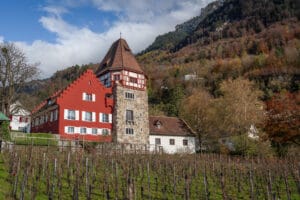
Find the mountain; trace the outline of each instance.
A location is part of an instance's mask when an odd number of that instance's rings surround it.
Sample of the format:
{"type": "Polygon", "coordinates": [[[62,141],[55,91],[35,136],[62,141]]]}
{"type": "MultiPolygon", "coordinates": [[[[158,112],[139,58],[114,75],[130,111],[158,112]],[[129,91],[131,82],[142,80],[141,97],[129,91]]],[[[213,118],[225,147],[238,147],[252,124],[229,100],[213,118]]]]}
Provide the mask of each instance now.
{"type": "Polygon", "coordinates": [[[292,92],[299,91],[300,83],[300,1],[292,0],[225,0],[211,3],[205,8],[206,12],[185,23],[178,25],[175,31],[156,38],[154,42],[144,51],[138,55],[138,60],[147,73],[149,80],[149,98],[154,108],[162,111],[170,99],[170,93],[181,87],[185,97],[189,96],[194,89],[203,88],[211,93],[215,97],[221,96],[219,84],[225,79],[242,77],[255,81],[256,85],[264,92],[263,100],[269,99],[276,93],[283,91],[288,91],[292,92]],[[189,24],[190,29],[183,31],[185,35],[184,39],[172,39],[176,37],[180,38],[179,30],[189,24]],[[184,81],[185,75],[197,77],[192,81],[184,81]]]}
{"type": "Polygon", "coordinates": [[[197,27],[200,22],[208,15],[218,8],[218,7],[222,5],[222,1],[216,1],[207,5],[205,8],[201,9],[201,14],[183,23],[178,25],[175,27],[175,31],[169,32],[165,34],[158,36],[152,44],[142,52],[140,53],[146,53],[153,50],[166,50],[174,48],[180,42],[193,33],[193,32],[197,27]]]}

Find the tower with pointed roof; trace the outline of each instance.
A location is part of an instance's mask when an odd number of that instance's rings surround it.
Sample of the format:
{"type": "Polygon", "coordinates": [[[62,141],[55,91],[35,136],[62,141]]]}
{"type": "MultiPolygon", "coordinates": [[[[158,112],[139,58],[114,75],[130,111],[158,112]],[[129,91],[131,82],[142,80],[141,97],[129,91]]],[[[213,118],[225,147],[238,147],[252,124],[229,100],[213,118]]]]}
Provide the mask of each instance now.
{"type": "Polygon", "coordinates": [[[111,98],[114,98],[113,115],[113,128],[112,133],[113,141],[117,143],[144,144],[149,144],[149,129],[148,106],[148,98],[146,88],[146,78],[144,73],[134,56],[126,41],[121,38],[113,43],[96,72],[97,76],[104,86],[111,89],[112,93],[111,98]]]}

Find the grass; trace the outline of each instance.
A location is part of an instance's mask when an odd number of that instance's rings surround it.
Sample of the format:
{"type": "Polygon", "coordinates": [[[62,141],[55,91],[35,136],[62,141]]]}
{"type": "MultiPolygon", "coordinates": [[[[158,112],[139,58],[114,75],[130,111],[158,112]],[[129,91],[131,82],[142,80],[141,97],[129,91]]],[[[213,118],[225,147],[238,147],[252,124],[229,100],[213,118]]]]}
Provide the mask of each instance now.
{"type": "Polygon", "coordinates": [[[38,146],[57,146],[57,141],[53,134],[45,133],[32,133],[28,134],[22,133],[12,133],[12,140],[15,144],[20,145],[30,145],[32,144],[38,146]]]}
{"type": "Polygon", "coordinates": [[[5,168],[3,155],[0,152],[0,187],[1,185],[0,190],[0,199],[10,199],[9,196],[10,189],[10,185],[8,181],[9,174],[7,169],[5,168]]]}

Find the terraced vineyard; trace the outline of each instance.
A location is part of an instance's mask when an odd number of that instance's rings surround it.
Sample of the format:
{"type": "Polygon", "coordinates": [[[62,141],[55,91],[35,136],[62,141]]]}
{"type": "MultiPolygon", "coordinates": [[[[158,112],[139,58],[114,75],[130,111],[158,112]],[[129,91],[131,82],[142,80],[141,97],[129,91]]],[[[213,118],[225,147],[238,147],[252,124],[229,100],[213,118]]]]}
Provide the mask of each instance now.
{"type": "Polygon", "coordinates": [[[246,158],[212,154],[173,155],[140,153],[124,153],[111,146],[104,145],[97,149],[86,151],[81,148],[73,149],[68,148],[27,146],[15,146],[2,152],[0,161],[0,183],[6,185],[6,189],[1,189],[0,197],[7,199],[175,199],[285,199],[300,199],[299,158],[246,158]]]}

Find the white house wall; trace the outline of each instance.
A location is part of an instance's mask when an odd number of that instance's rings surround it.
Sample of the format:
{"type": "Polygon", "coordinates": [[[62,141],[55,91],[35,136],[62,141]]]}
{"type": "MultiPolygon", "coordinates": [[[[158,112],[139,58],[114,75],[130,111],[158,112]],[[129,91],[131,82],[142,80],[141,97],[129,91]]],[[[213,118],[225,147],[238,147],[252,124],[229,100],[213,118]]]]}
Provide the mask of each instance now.
{"type": "Polygon", "coordinates": [[[195,153],[196,146],[195,141],[195,137],[181,136],[172,136],[154,135],[150,135],[149,138],[150,146],[150,150],[153,151],[161,149],[165,152],[168,153],[185,153],[183,152],[190,153],[195,153]],[[160,138],[161,144],[159,145],[155,145],[155,140],[156,138],[160,138]],[[175,145],[170,145],[170,139],[174,139],[175,141],[175,145]],[[186,146],[183,145],[183,141],[185,138],[188,142],[188,145],[186,146]]]}

